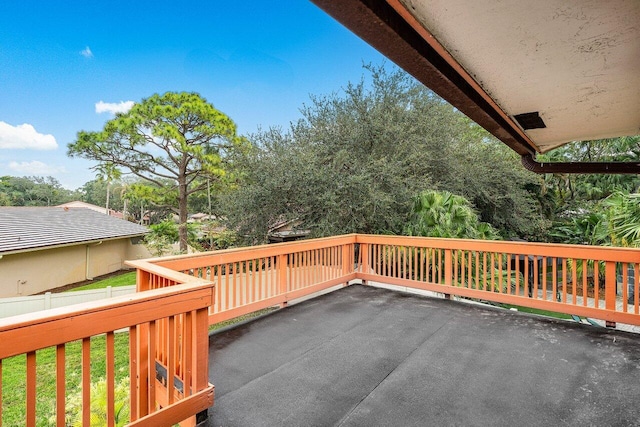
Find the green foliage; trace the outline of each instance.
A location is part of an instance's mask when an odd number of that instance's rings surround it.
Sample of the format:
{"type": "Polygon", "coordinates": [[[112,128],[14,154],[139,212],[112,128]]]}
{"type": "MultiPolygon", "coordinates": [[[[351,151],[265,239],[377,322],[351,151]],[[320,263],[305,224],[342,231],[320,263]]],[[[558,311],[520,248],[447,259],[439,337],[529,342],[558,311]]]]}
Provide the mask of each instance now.
{"type": "Polygon", "coordinates": [[[407,234],[414,236],[480,239],[496,239],[498,234],[489,224],[480,222],[477,214],[465,198],[446,191],[440,192],[432,190],[426,190],[415,197],[411,215],[406,230],[407,234]]]}
{"type": "Polygon", "coordinates": [[[579,212],[572,212],[566,219],[557,222],[550,231],[550,238],[554,241],[560,243],[598,245],[602,245],[608,243],[608,235],[605,223],[606,218],[603,212],[596,210],[592,211],[586,210],[579,212]]]}
{"type": "Polygon", "coordinates": [[[454,168],[456,179],[440,188],[462,196],[471,202],[483,222],[489,223],[504,237],[518,237],[530,240],[544,240],[551,223],[544,214],[544,204],[539,196],[543,181],[541,177],[524,169],[517,154],[465,117],[459,118],[466,124],[466,132],[456,144],[454,168]]]}
{"type": "Polygon", "coordinates": [[[640,247],[640,194],[625,194],[620,192],[616,192],[601,202],[605,211],[606,219],[606,224],[611,244],[615,246],[632,247],[640,247]]]}
{"type": "MultiPolygon", "coordinates": [[[[178,243],[180,239],[179,226],[169,218],[159,223],[150,225],[149,227],[150,231],[144,238],[145,244],[150,251],[155,256],[160,256],[165,255],[173,244],[178,243]]],[[[197,233],[197,225],[192,223],[186,224],[187,238],[189,245],[194,246],[199,248],[197,233]]]]}
{"type": "MultiPolygon", "coordinates": [[[[168,92],[162,95],[155,94],[134,105],[129,112],[118,114],[106,123],[102,131],[96,132],[79,131],[76,140],[68,145],[68,156],[76,156],[99,162],[96,168],[104,175],[115,176],[114,171],[122,170],[129,172],[157,188],[173,191],[174,206],[179,215],[180,250],[186,251],[188,241],[186,225],[189,196],[204,189],[207,181],[225,181],[227,177],[235,151],[241,150],[245,144],[244,139],[236,135],[236,127],[232,120],[196,93],[178,93],[168,92]]],[[[163,196],[169,197],[166,190],[163,196]]]]}
{"type": "Polygon", "coordinates": [[[199,224],[200,244],[208,250],[218,250],[227,249],[235,246],[239,239],[239,237],[236,231],[225,228],[218,221],[206,221],[199,224]]]}
{"type": "Polygon", "coordinates": [[[150,232],[147,236],[151,239],[155,239],[157,237],[162,236],[166,237],[169,242],[174,243],[178,241],[179,237],[178,228],[176,223],[170,220],[166,220],[160,223],[151,225],[149,226],[150,232]]]}
{"type": "Polygon", "coordinates": [[[148,234],[145,238],[145,246],[148,248],[152,255],[158,257],[166,255],[170,250],[172,243],[166,236],[156,236],[155,238],[151,238],[148,234]]]}
{"type": "MultiPolygon", "coordinates": [[[[96,179],[86,182],[79,190],[81,194],[81,200],[85,202],[104,207],[106,204],[107,183],[104,181],[96,178],[96,179]]],[[[120,209],[121,203],[112,200],[111,204],[114,209],[120,209]]]]}
{"type": "Polygon", "coordinates": [[[97,178],[84,184],[79,190],[80,195],[79,199],[87,203],[89,203],[106,208],[107,192],[109,192],[109,208],[119,211],[122,211],[124,207],[124,191],[128,184],[125,180],[112,181],[108,182],[100,178],[97,178]]]}
{"type": "MultiPolygon", "coordinates": [[[[639,246],[640,228],[637,221],[638,215],[635,192],[640,188],[640,178],[636,175],[618,175],[594,174],[590,175],[548,174],[544,178],[540,196],[546,206],[547,215],[555,221],[549,233],[550,240],[558,242],[597,245],[639,246]]],[[[617,161],[636,162],[640,161],[640,135],[591,141],[585,141],[569,144],[542,156],[538,156],[538,160],[550,162],[596,162],[617,161]]]]}
{"type": "Polygon", "coordinates": [[[549,235],[554,241],[568,243],[596,245],[607,245],[629,247],[640,247],[640,193],[627,194],[622,192],[615,192],[606,198],[595,203],[588,209],[584,209],[578,212],[572,212],[557,222],[549,235]]]}
{"type": "Polygon", "coordinates": [[[213,248],[221,250],[222,249],[227,249],[235,246],[235,245],[238,240],[238,236],[236,232],[231,230],[223,230],[213,235],[213,241],[214,245],[213,248]]]}
{"type": "MultiPolygon", "coordinates": [[[[594,203],[608,197],[616,192],[631,193],[637,191],[640,186],[640,178],[636,175],[588,174],[547,174],[544,178],[543,186],[540,192],[541,196],[548,201],[550,216],[554,219],[567,211],[574,211],[582,209],[591,209],[594,203]]],[[[616,138],[571,143],[543,155],[538,156],[538,161],[549,162],[640,162],[640,136],[629,136],[616,138]]]]}
{"type": "MultiPolygon", "coordinates": [[[[91,399],[90,405],[91,409],[90,418],[90,425],[101,426],[107,425],[107,383],[105,377],[99,380],[91,383],[91,389],[90,393],[91,399]]],[[[114,423],[116,427],[124,426],[129,423],[130,412],[129,403],[129,378],[123,378],[115,384],[114,395],[114,423]]],[[[82,409],[83,405],[82,398],[82,390],[79,391],[70,396],[67,403],[66,422],[68,426],[78,427],[82,427],[82,409]]],[[[51,418],[51,422],[55,422],[55,418],[51,418]]]]}
{"type": "Polygon", "coordinates": [[[480,212],[484,222],[497,222],[503,234],[530,235],[541,228],[540,215],[536,199],[529,189],[535,190],[539,178],[527,173],[511,172],[523,169],[515,156],[505,154],[507,150],[432,92],[401,71],[368,66],[369,79],[345,87],[342,93],[312,98],[310,104],[302,108],[304,118],[286,130],[270,129],[252,136],[253,149],[242,158],[241,184],[236,192],[225,198],[229,220],[250,243],[265,242],[269,227],[284,220],[296,220],[301,229],[309,229],[315,237],[352,232],[402,234],[410,214],[413,197],[426,189],[437,189],[463,195],[474,202],[483,202],[480,212]],[[521,214],[522,218],[516,221],[510,218],[510,212],[521,214]]]}
{"type": "Polygon", "coordinates": [[[75,193],[62,187],[62,186],[54,177],[20,177],[4,176],[0,178],[0,206],[55,206],[72,200],[76,197],[75,193]]]}
{"type": "Polygon", "coordinates": [[[179,238],[178,227],[172,220],[166,220],[149,226],[150,231],[144,238],[145,244],[151,253],[155,256],[161,256],[167,253],[173,243],[177,242],[179,238]]]}

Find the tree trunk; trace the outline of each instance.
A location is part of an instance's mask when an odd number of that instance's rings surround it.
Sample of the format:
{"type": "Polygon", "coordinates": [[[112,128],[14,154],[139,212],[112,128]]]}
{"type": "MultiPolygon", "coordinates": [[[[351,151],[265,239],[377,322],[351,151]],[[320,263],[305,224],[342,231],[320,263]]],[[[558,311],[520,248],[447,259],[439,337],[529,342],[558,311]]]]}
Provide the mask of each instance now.
{"type": "Polygon", "coordinates": [[[107,183],[106,200],[106,206],[105,204],[106,210],[106,214],[109,215],[109,211],[110,193],[110,183],[107,183]]]}
{"type": "Polygon", "coordinates": [[[179,192],[179,248],[181,253],[187,253],[188,244],[187,233],[187,217],[188,213],[187,208],[187,188],[186,179],[182,173],[178,180],[179,192]]]}

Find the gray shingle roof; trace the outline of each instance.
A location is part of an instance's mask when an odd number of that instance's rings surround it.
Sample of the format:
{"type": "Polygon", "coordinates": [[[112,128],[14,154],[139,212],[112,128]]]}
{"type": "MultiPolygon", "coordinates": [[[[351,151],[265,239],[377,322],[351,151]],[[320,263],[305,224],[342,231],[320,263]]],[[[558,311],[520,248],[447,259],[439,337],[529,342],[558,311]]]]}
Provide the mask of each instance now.
{"type": "Polygon", "coordinates": [[[0,254],[63,245],[118,238],[141,236],[148,232],[146,227],[139,225],[84,208],[38,207],[0,207],[0,254]]]}

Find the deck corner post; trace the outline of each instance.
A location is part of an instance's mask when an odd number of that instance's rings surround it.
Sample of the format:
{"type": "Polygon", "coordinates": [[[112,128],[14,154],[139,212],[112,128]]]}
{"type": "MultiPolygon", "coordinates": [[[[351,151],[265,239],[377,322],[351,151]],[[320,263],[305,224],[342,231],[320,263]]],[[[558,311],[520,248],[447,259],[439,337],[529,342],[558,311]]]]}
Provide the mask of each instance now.
{"type": "Polygon", "coordinates": [[[282,254],[278,256],[277,266],[278,274],[278,292],[285,300],[280,304],[280,308],[285,308],[288,302],[287,291],[287,278],[288,254],[282,254]]]}
{"type": "MultiPolygon", "coordinates": [[[[342,273],[343,277],[349,275],[353,269],[354,257],[354,253],[355,243],[346,243],[342,245],[341,257],[342,265],[342,273]]],[[[349,284],[348,280],[344,282],[343,286],[348,286],[349,284]]]]}
{"type": "Polygon", "coordinates": [[[359,251],[361,260],[361,264],[359,270],[361,272],[365,274],[369,273],[370,269],[369,262],[369,245],[365,243],[360,243],[359,251]]]}

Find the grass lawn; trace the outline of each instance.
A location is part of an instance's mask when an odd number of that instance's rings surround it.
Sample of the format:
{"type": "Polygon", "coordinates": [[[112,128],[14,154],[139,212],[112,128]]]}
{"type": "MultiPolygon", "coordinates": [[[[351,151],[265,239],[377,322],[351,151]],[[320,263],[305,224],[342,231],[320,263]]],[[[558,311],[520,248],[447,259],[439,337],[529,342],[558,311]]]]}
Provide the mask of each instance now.
{"type": "Polygon", "coordinates": [[[514,308],[521,312],[523,312],[540,315],[557,318],[562,319],[567,319],[571,320],[573,318],[567,314],[550,311],[531,308],[508,304],[500,304],[501,307],[508,309],[514,308]]]}
{"type": "MultiPolygon", "coordinates": [[[[2,360],[2,420],[1,425],[5,427],[24,426],[26,409],[26,355],[21,355],[2,360]]],[[[48,348],[36,352],[37,369],[36,390],[37,400],[36,407],[37,419],[36,426],[42,426],[55,425],[55,413],[56,361],[55,348],[48,348]]],[[[66,345],[66,375],[67,409],[73,401],[77,401],[81,388],[81,341],[74,341],[66,345]]],[[[116,382],[127,379],[129,375],[129,333],[117,333],[115,337],[115,370],[116,382]]],[[[91,378],[93,384],[106,376],[106,341],[105,336],[98,336],[91,339],[91,378]]]]}
{"type": "Polygon", "coordinates": [[[127,286],[136,284],[136,271],[126,273],[111,277],[88,284],[81,287],[74,288],[66,292],[81,291],[106,288],[107,286],[116,287],[127,286]]]}
{"type": "MultiPolygon", "coordinates": [[[[4,427],[24,426],[26,410],[26,355],[20,355],[3,360],[1,365],[2,373],[2,408],[0,425],[4,427]]],[[[52,347],[36,351],[36,393],[37,397],[36,408],[36,426],[49,426],[55,424],[56,409],[56,348],[52,347]]],[[[78,405],[81,400],[81,386],[82,374],[81,370],[82,344],[80,340],[66,344],[65,362],[66,368],[66,401],[68,426],[74,422],[68,417],[80,411],[78,405]]],[[[106,377],[106,340],[104,335],[91,338],[91,383],[98,383],[106,377]]],[[[116,333],[115,338],[115,356],[116,384],[122,381],[128,382],[129,372],[129,333],[116,333]]],[[[67,292],[73,291],[132,285],[136,282],[136,272],[134,271],[94,282],[85,286],[73,289],[67,292]]],[[[210,326],[209,331],[218,329],[262,315],[278,309],[274,307],[265,309],[210,326]]],[[[105,405],[106,401],[98,404],[105,405]]]]}
{"type": "MultiPolygon", "coordinates": [[[[0,424],[4,427],[16,427],[25,425],[26,403],[26,355],[21,355],[2,360],[2,417],[0,424]]],[[[37,378],[36,383],[37,402],[36,406],[37,426],[46,426],[55,425],[56,389],[56,354],[55,347],[36,351],[37,378]]],[[[82,374],[81,369],[81,340],[66,344],[66,398],[68,417],[72,412],[75,416],[79,410],[82,374]]],[[[129,334],[125,332],[115,334],[115,359],[116,383],[125,380],[128,385],[129,369],[129,334]]],[[[106,340],[104,335],[91,338],[91,381],[95,384],[106,377],[106,340]]],[[[211,331],[256,317],[278,309],[268,308],[210,326],[211,331]]],[[[101,406],[105,405],[105,402],[98,402],[101,406]]],[[[128,274],[124,276],[135,277],[128,274]]],[[[118,279],[123,276],[113,278],[118,279]]]]}

